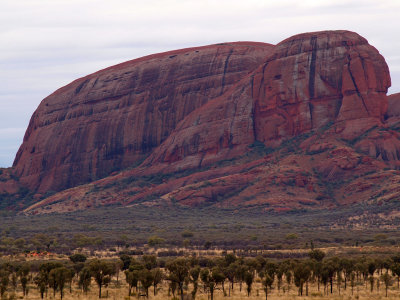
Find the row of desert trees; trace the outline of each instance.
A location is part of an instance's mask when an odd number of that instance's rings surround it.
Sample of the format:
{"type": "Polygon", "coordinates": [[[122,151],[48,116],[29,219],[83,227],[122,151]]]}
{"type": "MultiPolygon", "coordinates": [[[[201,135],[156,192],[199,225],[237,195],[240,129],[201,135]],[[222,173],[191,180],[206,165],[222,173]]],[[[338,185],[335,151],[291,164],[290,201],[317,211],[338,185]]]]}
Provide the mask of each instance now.
{"type": "Polygon", "coordinates": [[[102,295],[102,288],[108,286],[113,278],[118,286],[120,270],[124,272],[128,288],[127,295],[131,295],[133,289],[149,298],[150,287],[155,296],[163,280],[167,283],[169,295],[178,296],[183,299],[185,293],[190,293],[193,300],[200,291],[207,294],[213,300],[215,291],[220,290],[229,298],[233,293],[234,289],[245,290],[249,297],[252,293],[254,281],[260,281],[267,299],[272,287],[283,293],[288,293],[294,283],[300,296],[308,296],[311,283],[316,284],[319,291],[322,287],[325,294],[341,293],[341,289],[351,288],[352,293],[356,285],[364,285],[372,294],[375,288],[379,289],[382,283],[385,287],[386,293],[394,278],[397,278],[397,284],[399,289],[400,265],[400,255],[385,259],[362,257],[352,259],[341,257],[335,257],[325,258],[324,252],[317,250],[311,250],[308,259],[298,260],[290,259],[278,261],[273,261],[263,257],[249,258],[238,257],[230,253],[220,257],[179,257],[174,259],[162,260],[153,255],[144,255],[135,257],[124,254],[117,260],[86,259],[85,255],[79,254],[72,255],[69,262],[53,261],[44,261],[39,264],[17,263],[4,263],[0,265],[0,293],[2,298],[6,290],[15,290],[19,284],[25,297],[28,292],[28,283],[36,284],[42,299],[50,290],[55,298],[58,291],[62,300],[67,287],[71,291],[74,283],[86,294],[93,283],[97,284],[99,299],[102,295]]]}
{"type": "Polygon", "coordinates": [[[62,300],[66,286],[69,286],[70,292],[72,292],[72,286],[74,279],[84,292],[87,292],[91,284],[92,280],[99,286],[99,298],[101,298],[101,290],[103,286],[107,286],[111,281],[111,277],[120,271],[122,263],[118,261],[111,261],[95,259],[86,262],[86,256],[81,254],[77,254],[70,257],[70,262],[52,261],[46,261],[39,264],[34,263],[18,263],[8,262],[0,265],[0,295],[2,298],[7,290],[11,290],[15,292],[19,284],[25,297],[29,293],[28,284],[32,283],[36,285],[42,299],[46,296],[49,290],[52,290],[54,299],[58,291],[62,300]]]}
{"type": "Polygon", "coordinates": [[[284,260],[276,262],[267,259],[261,256],[254,258],[241,258],[229,253],[222,257],[209,258],[185,257],[177,258],[169,261],[161,268],[155,256],[144,256],[139,260],[125,256],[120,258],[124,261],[124,267],[130,295],[132,289],[141,287],[148,297],[148,289],[153,285],[155,294],[159,283],[164,279],[168,282],[169,292],[174,295],[179,294],[183,300],[184,290],[189,290],[189,284],[192,288],[191,295],[194,300],[200,288],[213,299],[215,290],[220,288],[226,296],[230,296],[236,285],[241,291],[244,283],[248,297],[251,293],[253,284],[257,278],[261,281],[267,299],[273,286],[279,291],[288,292],[293,284],[297,286],[299,296],[309,295],[309,283],[316,283],[319,291],[322,284],[326,295],[333,294],[335,284],[339,295],[342,288],[347,289],[350,285],[353,293],[356,284],[364,281],[367,289],[369,282],[372,293],[375,283],[378,289],[381,282],[385,285],[386,293],[395,276],[399,281],[400,271],[400,257],[395,256],[384,260],[374,258],[362,257],[353,259],[334,257],[325,260],[325,253],[317,249],[309,252],[309,259],[301,260],[284,260]]]}

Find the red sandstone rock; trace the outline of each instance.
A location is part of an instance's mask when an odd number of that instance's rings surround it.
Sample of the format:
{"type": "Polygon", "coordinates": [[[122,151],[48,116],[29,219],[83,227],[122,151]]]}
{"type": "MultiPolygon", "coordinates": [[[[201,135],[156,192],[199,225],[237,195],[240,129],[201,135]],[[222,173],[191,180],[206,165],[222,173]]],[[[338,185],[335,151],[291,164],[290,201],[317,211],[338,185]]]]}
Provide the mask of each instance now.
{"type": "Polygon", "coordinates": [[[245,153],[247,145],[257,140],[264,142],[267,146],[276,147],[284,140],[331,123],[335,123],[340,136],[347,139],[352,139],[374,126],[382,124],[387,108],[386,92],[390,84],[390,76],[384,59],[374,47],[370,46],[366,40],[355,33],[346,31],[329,31],[297,35],[278,44],[271,55],[267,59],[254,73],[243,79],[229,91],[188,115],[162,145],[156,149],[144,163],[149,167],[161,163],[170,171],[200,166],[245,153]]]}
{"type": "Polygon", "coordinates": [[[390,83],[389,71],[384,59],[374,47],[370,46],[366,40],[355,33],[346,31],[329,31],[301,34],[285,40],[277,45],[274,54],[270,56],[262,69],[255,73],[253,84],[253,94],[255,101],[255,125],[256,139],[274,145],[276,141],[320,127],[331,122],[342,122],[344,127],[342,135],[347,138],[358,134],[374,125],[382,123],[387,107],[386,93],[390,83]],[[362,119],[368,119],[367,123],[358,121],[362,119]]]}
{"type": "Polygon", "coordinates": [[[388,107],[387,116],[388,118],[395,117],[399,117],[400,115],[400,93],[396,93],[388,96],[388,107]]]}
{"type": "Polygon", "coordinates": [[[4,169],[0,168],[0,203],[1,201],[1,194],[15,194],[18,192],[19,188],[18,182],[11,176],[11,172],[12,173],[10,169],[4,169]]]}
{"type": "Polygon", "coordinates": [[[215,99],[188,115],[177,127],[174,131],[146,160],[143,165],[148,167],[159,165],[164,167],[168,172],[207,165],[234,157],[242,154],[246,152],[248,146],[255,141],[254,134],[253,104],[252,99],[248,94],[249,93],[248,78],[245,78],[224,95],[215,99]]]}
{"type": "Polygon", "coordinates": [[[394,167],[400,166],[400,136],[398,132],[391,130],[382,130],[376,129],[368,134],[368,136],[355,144],[356,149],[374,158],[387,162],[389,166],[394,167]]]}
{"type": "Polygon", "coordinates": [[[26,185],[41,192],[51,190],[58,190],[78,185],[106,175],[113,171],[130,166],[144,157],[165,140],[175,128],[177,123],[190,113],[226,91],[234,84],[258,66],[269,52],[272,46],[264,43],[240,42],[179,50],[149,56],[114,66],[77,80],[44,99],[32,117],[22,145],[17,154],[14,164],[16,173],[26,185]]]}
{"type": "Polygon", "coordinates": [[[23,182],[42,191],[73,186],[109,174],[112,170],[127,167],[148,156],[141,165],[95,182],[60,192],[28,208],[25,212],[67,211],[115,203],[127,204],[144,203],[151,205],[162,202],[192,206],[213,205],[222,207],[263,205],[273,210],[282,211],[295,208],[326,207],[366,200],[388,188],[385,180],[399,176],[381,170],[398,165],[400,149],[399,135],[387,126],[396,113],[387,112],[388,104],[386,94],[390,81],[387,65],[377,50],[356,33],[345,31],[328,31],[296,35],[275,46],[251,43],[238,43],[183,50],[151,56],[109,68],[74,82],[46,98],[35,113],[15,162],[15,169],[23,182]],[[126,179],[178,171],[189,170],[194,172],[177,178],[167,176],[161,183],[141,186],[133,184],[122,187],[118,183],[126,179]],[[258,146],[262,142],[268,147],[277,148],[284,141],[305,133],[311,135],[295,148],[285,144],[271,155],[253,155],[251,144],[258,146]],[[338,183],[334,189],[327,189],[332,182],[338,183]],[[364,184],[358,181],[361,176],[367,178],[364,184]],[[105,191],[92,191],[101,186],[105,191]]]}

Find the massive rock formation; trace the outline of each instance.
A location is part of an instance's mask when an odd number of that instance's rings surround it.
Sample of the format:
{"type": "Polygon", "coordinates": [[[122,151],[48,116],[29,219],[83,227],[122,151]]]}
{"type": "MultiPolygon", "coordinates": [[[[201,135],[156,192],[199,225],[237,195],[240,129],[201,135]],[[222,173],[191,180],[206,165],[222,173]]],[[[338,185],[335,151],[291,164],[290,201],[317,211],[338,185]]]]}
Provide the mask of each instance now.
{"type": "Polygon", "coordinates": [[[256,68],[270,52],[272,45],[262,43],[240,42],[179,50],[148,56],[111,67],[75,81],[44,99],[32,117],[21,146],[14,162],[15,172],[28,187],[42,192],[50,190],[60,190],[103,177],[112,171],[130,166],[144,157],[165,140],[184,117],[210,100],[222,94],[243,77],[256,68]]]}
{"type": "Polygon", "coordinates": [[[387,90],[391,83],[388,68],[384,59],[374,47],[370,46],[366,40],[355,33],[346,31],[330,31],[324,32],[300,34],[283,41],[276,46],[273,52],[259,68],[226,93],[190,114],[161,146],[155,150],[145,162],[148,166],[163,162],[171,170],[171,163],[175,163],[177,169],[198,166],[202,164],[232,157],[244,152],[244,147],[256,140],[264,143],[269,147],[276,147],[284,140],[314,129],[320,128],[330,123],[335,123],[337,132],[344,138],[353,139],[375,125],[382,125],[387,108],[387,90]]]}
{"type": "MultiPolygon", "coordinates": [[[[181,50],[146,57],[103,70],[76,81],[57,91],[44,100],[34,114],[14,164],[15,171],[21,182],[40,193],[72,187],[89,181],[93,183],[62,191],[28,208],[26,212],[67,211],[114,203],[158,202],[177,203],[184,205],[250,206],[261,205],[278,211],[304,207],[329,207],[361,201],[376,201],[382,198],[391,199],[400,195],[390,184],[400,185],[400,172],[393,170],[400,165],[400,142],[396,127],[397,110],[388,110],[387,90],[391,83],[388,67],[379,52],[358,34],[347,31],[326,31],[296,35],[274,46],[260,43],[233,43],[181,50]],[[96,181],[109,173],[127,167],[131,168],[96,181]]],[[[394,108],[394,100],[388,103],[394,108]]]]}

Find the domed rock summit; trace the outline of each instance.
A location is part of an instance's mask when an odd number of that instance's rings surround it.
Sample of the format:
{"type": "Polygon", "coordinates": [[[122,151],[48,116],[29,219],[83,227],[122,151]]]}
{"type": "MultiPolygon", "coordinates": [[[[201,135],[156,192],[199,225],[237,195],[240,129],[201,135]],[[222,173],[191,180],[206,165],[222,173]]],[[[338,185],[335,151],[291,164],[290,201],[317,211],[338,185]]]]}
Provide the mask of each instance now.
{"type": "Polygon", "coordinates": [[[304,33],[288,38],[276,45],[252,42],[224,43],[151,55],[107,68],[73,82],[45,98],[34,113],[12,168],[2,172],[13,176],[0,182],[0,190],[11,194],[18,186],[29,190],[35,200],[29,207],[20,206],[27,213],[62,212],[112,204],[128,204],[235,207],[260,207],[265,210],[284,211],[296,209],[318,209],[362,202],[390,201],[399,196],[400,174],[398,170],[400,154],[398,95],[387,96],[391,81],[388,67],[383,57],[366,39],[353,32],[341,30],[304,33]],[[11,177],[19,179],[13,183],[11,177]]]}

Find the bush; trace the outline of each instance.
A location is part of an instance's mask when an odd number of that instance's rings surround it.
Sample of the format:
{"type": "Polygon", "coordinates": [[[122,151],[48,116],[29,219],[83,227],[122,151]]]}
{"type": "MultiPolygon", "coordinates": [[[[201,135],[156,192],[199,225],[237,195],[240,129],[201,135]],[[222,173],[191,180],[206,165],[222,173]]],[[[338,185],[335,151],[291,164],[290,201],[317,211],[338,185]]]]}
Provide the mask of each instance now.
{"type": "Polygon", "coordinates": [[[161,245],[165,243],[165,239],[161,238],[157,236],[153,236],[148,239],[148,245],[152,247],[156,247],[161,245]]]}
{"type": "Polygon", "coordinates": [[[295,233],[291,233],[287,234],[285,238],[288,240],[294,240],[298,238],[298,235],[295,233]]]}
{"type": "Polygon", "coordinates": [[[71,255],[69,258],[73,263],[84,262],[88,259],[87,258],[84,254],[73,254],[75,255],[71,255]]]}

